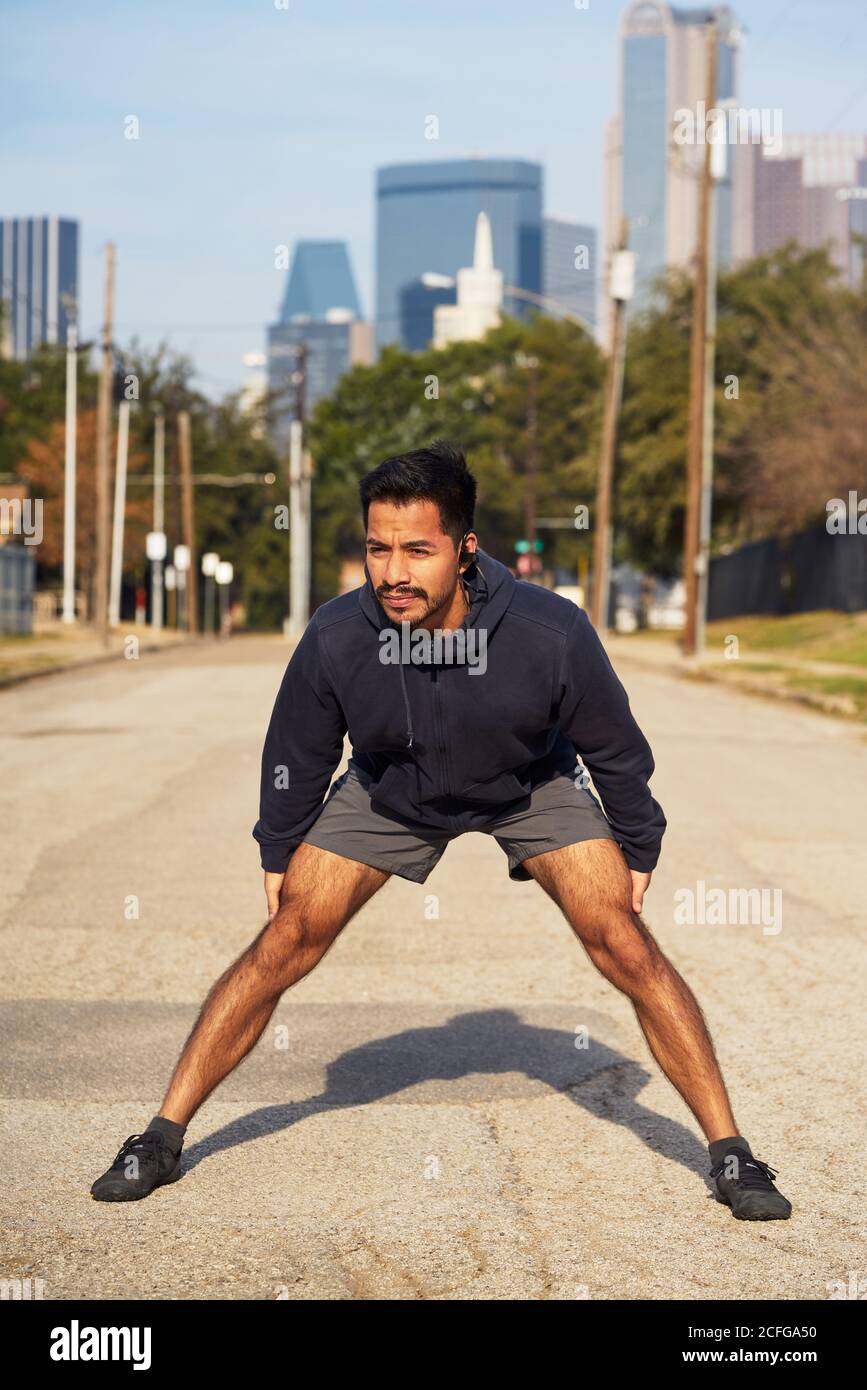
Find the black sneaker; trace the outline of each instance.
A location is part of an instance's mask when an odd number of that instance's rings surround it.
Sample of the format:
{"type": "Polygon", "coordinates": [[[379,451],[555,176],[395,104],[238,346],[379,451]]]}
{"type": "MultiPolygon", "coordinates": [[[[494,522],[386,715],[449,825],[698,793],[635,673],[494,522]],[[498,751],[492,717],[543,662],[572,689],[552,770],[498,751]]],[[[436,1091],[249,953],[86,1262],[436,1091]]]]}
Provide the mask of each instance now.
{"type": "Polygon", "coordinates": [[[777,1174],[769,1165],[756,1158],[740,1146],[734,1146],[712,1167],[710,1175],[714,1181],[717,1199],[730,1206],[735,1217],[742,1220],[763,1220],[786,1219],[791,1215],[792,1205],[777,1189],[772,1180],[777,1174]]]}
{"type": "Polygon", "coordinates": [[[143,1133],[132,1135],[126,1140],[109,1169],[95,1181],[91,1188],[92,1197],[101,1201],[129,1201],[144,1198],[156,1187],[178,1180],[181,1176],[180,1153],[175,1153],[168,1144],[164,1135],[157,1131],[149,1130],[143,1133]]]}

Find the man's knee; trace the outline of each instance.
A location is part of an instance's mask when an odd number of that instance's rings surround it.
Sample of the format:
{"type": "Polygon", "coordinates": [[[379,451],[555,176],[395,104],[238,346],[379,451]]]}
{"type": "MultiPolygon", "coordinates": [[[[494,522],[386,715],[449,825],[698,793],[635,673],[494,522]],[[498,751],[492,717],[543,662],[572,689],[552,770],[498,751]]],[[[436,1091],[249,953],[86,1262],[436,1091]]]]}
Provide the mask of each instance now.
{"type": "Polygon", "coordinates": [[[598,969],[630,996],[640,995],[658,979],[665,966],[664,956],[655,940],[629,902],[621,901],[618,897],[582,905],[569,914],[570,923],[598,969]]]}
{"type": "Polygon", "coordinates": [[[290,894],[283,899],[275,915],[253,944],[251,951],[252,964],[262,976],[278,986],[287,977],[296,978],[305,973],[321,958],[328,941],[323,942],[321,926],[302,900],[290,894]]]}

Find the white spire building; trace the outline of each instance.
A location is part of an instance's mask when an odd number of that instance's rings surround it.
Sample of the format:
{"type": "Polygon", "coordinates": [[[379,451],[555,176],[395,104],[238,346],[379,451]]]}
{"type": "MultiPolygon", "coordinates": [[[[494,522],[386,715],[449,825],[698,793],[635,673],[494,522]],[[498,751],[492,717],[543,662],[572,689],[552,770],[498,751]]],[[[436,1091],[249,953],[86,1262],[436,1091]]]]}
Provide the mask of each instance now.
{"type": "Polygon", "coordinates": [[[457,271],[457,302],[453,305],[437,305],[434,310],[434,328],[433,347],[440,348],[453,341],[479,339],[500,322],[500,311],[503,295],[503,273],[494,268],[490,219],[483,210],[478,215],[476,223],[473,265],[457,271]]]}

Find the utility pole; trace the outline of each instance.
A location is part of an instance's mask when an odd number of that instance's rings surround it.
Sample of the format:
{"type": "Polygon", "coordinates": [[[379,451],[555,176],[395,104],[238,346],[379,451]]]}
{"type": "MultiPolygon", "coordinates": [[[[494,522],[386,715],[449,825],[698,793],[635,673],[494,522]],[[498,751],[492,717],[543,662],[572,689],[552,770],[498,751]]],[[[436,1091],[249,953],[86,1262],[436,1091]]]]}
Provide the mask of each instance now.
{"type": "MultiPolygon", "coordinates": [[[[690,370],[690,402],[683,570],[686,594],[685,626],[682,647],[684,655],[693,656],[700,652],[703,639],[703,614],[700,610],[707,590],[703,581],[708,565],[711,475],[713,442],[713,381],[715,338],[715,279],[710,262],[713,191],[713,148],[706,129],[703,167],[699,197],[698,233],[693,301],[690,370]]],[[[706,112],[714,108],[716,99],[717,31],[715,21],[709,21],[707,28],[706,112]]]]}
{"type": "Polygon", "coordinates": [[[102,335],[102,359],[98,390],[97,413],[96,488],[96,555],[94,609],[95,621],[103,645],[107,646],[109,641],[108,614],[108,546],[109,516],[109,453],[112,407],[112,381],[113,377],[112,334],[114,264],[114,246],[109,242],[105,248],[104,285],[104,317],[102,335]]]}
{"type": "Polygon", "coordinates": [[[620,226],[618,244],[611,261],[609,287],[611,302],[611,334],[605,386],[603,426],[594,523],[593,566],[591,600],[591,620],[598,633],[607,631],[611,543],[611,501],[618,418],[621,404],[625,351],[625,304],[632,296],[634,285],[634,254],[627,250],[628,228],[624,218],[620,226]]]}
{"type": "Polygon", "coordinates": [[[130,408],[129,400],[124,399],[119,403],[118,416],[117,449],[116,463],[109,610],[109,621],[112,626],[119,626],[122,574],[125,508],[130,408]]]}
{"type": "Polygon", "coordinates": [[[298,639],[303,634],[308,618],[307,610],[308,606],[305,585],[305,577],[307,569],[305,553],[305,533],[302,426],[297,418],[290,423],[289,486],[290,496],[290,606],[289,635],[298,639]]]}
{"type": "Polygon", "coordinates": [[[538,473],[537,454],[538,432],[538,382],[537,371],[540,360],[535,356],[519,351],[514,354],[514,364],[521,370],[527,370],[526,437],[526,449],[524,475],[524,537],[515,547],[520,554],[527,557],[526,577],[532,582],[542,566],[537,554],[537,485],[538,473]]]}
{"type": "MultiPolygon", "coordinates": [[[[155,415],[154,430],[154,473],[153,528],[154,533],[163,534],[165,529],[164,516],[165,506],[164,502],[165,484],[164,476],[165,464],[165,419],[162,409],[158,408],[155,415]]],[[[157,635],[161,633],[164,619],[163,610],[163,567],[165,552],[165,537],[162,544],[162,558],[156,559],[152,562],[152,625],[157,635]]]]}
{"type": "Polygon", "coordinates": [[[296,386],[295,418],[290,425],[289,478],[290,522],[290,584],[289,635],[295,638],[301,638],[309,619],[310,573],[310,470],[303,444],[306,388],[306,344],[300,343],[296,349],[297,365],[293,376],[296,386]]]}
{"type": "Polygon", "coordinates": [[[527,441],[525,495],[525,538],[530,544],[530,578],[536,573],[537,561],[535,546],[537,535],[537,479],[538,475],[537,454],[537,435],[538,413],[537,405],[538,383],[537,371],[538,359],[531,355],[527,360],[527,441]]]}
{"type": "Polygon", "coordinates": [[[77,378],[77,325],[70,309],[67,330],[65,429],[64,509],[63,584],[62,619],[64,623],[74,623],[75,617],[76,489],[77,378]]]}
{"type": "Polygon", "coordinates": [[[184,542],[189,554],[188,579],[188,591],[186,597],[186,631],[194,633],[198,631],[198,564],[195,543],[195,531],[190,426],[189,411],[183,410],[178,414],[179,457],[181,480],[182,526],[184,542]]]}

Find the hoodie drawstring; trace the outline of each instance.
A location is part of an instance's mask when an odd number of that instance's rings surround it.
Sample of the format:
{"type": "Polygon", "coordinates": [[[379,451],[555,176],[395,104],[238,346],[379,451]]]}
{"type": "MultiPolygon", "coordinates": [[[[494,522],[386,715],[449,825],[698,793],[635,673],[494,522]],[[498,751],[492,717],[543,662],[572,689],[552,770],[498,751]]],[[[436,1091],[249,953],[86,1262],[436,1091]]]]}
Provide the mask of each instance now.
{"type": "Polygon", "coordinates": [[[413,730],[411,709],[405,680],[404,667],[402,662],[398,662],[407,726],[407,739],[406,748],[412,748],[414,735],[413,730]]]}

